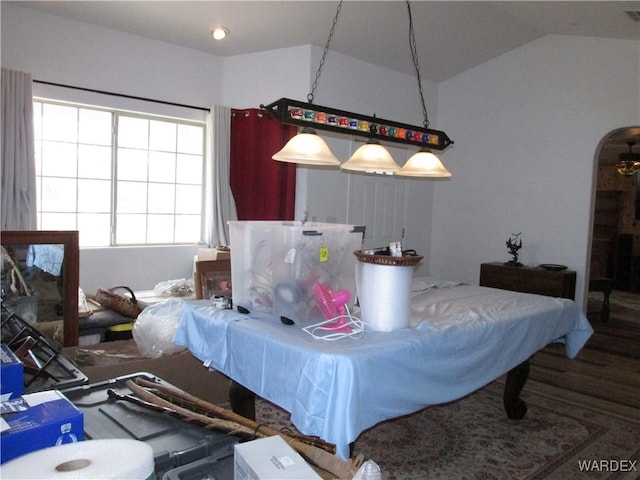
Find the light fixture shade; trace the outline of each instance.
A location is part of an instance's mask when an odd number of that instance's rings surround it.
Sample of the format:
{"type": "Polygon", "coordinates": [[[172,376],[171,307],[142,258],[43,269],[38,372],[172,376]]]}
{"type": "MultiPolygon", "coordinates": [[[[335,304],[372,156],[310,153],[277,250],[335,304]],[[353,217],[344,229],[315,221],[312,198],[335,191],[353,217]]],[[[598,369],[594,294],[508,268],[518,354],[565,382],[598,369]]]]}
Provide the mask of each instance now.
{"type": "Polygon", "coordinates": [[[341,169],[371,173],[380,173],[391,174],[397,172],[400,168],[393,159],[388,151],[375,140],[370,139],[369,141],[357,149],[354,153],[345,163],[341,165],[341,169]]]}
{"type": "Polygon", "coordinates": [[[340,165],[340,161],[334,156],[328,146],[320,136],[312,128],[305,128],[299,133],[290,139],[284,147],[278,152],[272,156],[274,160],[291,163],[322,166],[335,166],[340,165]]]}
{"type": "Polygon", "coordinates": [[[438,178],[450,178],[452,175],[443,165],[436,155],[434,155],[428,148],[423,148],[411,157],[410,157],[406,163],[396,174],[402,176],[404,176],[438,178]]]}

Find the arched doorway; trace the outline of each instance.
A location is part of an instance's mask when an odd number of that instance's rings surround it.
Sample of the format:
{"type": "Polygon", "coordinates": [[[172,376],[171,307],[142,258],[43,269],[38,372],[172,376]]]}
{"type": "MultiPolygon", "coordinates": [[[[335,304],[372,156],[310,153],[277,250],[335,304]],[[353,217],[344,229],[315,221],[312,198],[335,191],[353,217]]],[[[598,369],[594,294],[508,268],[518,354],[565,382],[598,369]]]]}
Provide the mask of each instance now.
{"type": "Polygon", "coordinates": [[[605,278],[611,280],[610,321],[601,315],[603,292],[590,290],[587,305],[587,313],[593,324],[606,323],[611,326],[634,321],[640,329],[640,172],[629,175],[620,174],[616,165],[622,160],[627,159],[629,152],[640,155],[640,126],[633,126],[616,130],[608,134],[601,143],[598,159],[596,182],[594,196],[594,207],[590,267],[590,278],[605,278]]]}

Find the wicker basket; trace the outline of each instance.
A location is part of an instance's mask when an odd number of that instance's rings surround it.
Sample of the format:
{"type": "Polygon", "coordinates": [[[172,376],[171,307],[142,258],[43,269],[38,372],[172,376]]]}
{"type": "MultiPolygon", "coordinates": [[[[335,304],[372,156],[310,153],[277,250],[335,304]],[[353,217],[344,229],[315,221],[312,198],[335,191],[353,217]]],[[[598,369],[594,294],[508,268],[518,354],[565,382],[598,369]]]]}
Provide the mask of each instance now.
{"type": "Polygon", "coordinates": [[[360,262],[379,265],[398,266],[416,266],[424,257],[420,255],[410,255],[399,257],[387,255],[366,254],[359,250],[355,250],[354,254],[360,262]]]}
{"type": "Polygon", "coordinates": [[[123,286],[118,286],[108,289],[99,288],[95,296],[95,300],[101,305],[122,315],[129,318],[136,319],[143,309],[138,303],[134,293],[129,287],[123,286]],[[130,298],[116,293],[114,292],[119,289],[123,289],[128,291],[131,296],[130,298]]]}

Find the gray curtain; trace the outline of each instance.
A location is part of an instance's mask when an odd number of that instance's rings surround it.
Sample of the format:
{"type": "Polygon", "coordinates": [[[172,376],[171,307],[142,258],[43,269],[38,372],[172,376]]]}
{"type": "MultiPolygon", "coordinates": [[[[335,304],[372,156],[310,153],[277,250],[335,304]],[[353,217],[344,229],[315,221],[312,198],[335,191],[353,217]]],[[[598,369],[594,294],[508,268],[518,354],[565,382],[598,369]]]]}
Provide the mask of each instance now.
{"type": "Polygon", "coordinates": [[[34,148],[33,115],[32,82],[31,74],[9,70],[2,68],[1,73],[2,104],[1,115],[2,141],[1,190],[0,230],[37,230],[35,161],[34,148]]]}
{"type": "Polygon", "coordinates": [[[235,202],[230,187],[230,149],[231,109],[223,106],[213,106],[207,117],[206,123],[207,149],[207,171],[206,175],[207,195],[207,204],[205,210],[207,214],[207,242],[210,247],[230,244],[229,231],[227,221],[232,220],[237,220],[237,214],[235,202]]]}

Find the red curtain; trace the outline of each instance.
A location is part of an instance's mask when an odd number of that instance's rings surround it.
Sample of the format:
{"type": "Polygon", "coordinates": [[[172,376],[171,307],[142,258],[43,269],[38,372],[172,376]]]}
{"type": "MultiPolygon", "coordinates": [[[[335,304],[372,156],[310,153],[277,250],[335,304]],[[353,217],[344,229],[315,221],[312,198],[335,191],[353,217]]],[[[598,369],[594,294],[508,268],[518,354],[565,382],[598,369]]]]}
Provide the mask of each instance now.
{"type": "Polygon", "coordinates": [[[234,196],[239,220],[294,220],[296,165],[272,160],[272,155],[281,149],[291,137],[296,134],[296,127],[289,125],[284,125],[260,109],[249,109],[243,110],[231,109],[230,179],[231,188],[234,196]]]}

